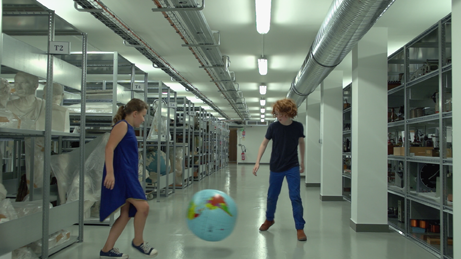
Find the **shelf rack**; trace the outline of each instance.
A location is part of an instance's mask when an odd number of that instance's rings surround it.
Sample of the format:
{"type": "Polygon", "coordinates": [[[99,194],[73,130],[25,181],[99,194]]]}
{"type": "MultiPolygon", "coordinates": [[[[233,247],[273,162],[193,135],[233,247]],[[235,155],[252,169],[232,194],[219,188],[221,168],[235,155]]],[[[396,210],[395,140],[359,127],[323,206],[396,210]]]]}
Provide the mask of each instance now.
{"type": "Polygon", "coordinates": [[[388,91],[388,131],[390,143],[388,154],[388,176],[389,185],[388,189],[389,225],[439,258],[453,258],[453,213],[451,197],[453,186],[453,170],[451,154],[452,146],[451,130],[452,126],[451,97],[452,88],[451,81],[451,14],[439,21],[393,54],[389,56],[388,63],[389,86],[388,91]],[[423,224],[434,225],[429,228],[423,228],[423,224]],[[425,174],[432,174],[430,179],[425,174]],[[421,137],[429,136],[428,140],[421,137]]]}

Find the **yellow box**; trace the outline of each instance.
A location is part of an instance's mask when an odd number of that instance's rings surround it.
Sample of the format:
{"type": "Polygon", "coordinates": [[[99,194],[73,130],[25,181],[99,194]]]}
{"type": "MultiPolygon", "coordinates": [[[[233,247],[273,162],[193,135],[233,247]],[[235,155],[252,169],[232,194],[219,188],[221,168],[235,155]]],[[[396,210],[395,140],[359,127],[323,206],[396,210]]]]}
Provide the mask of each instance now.
{"type": "Polygon", "coordinates": [[[425,152],[429,151],[432,152],[433,148],[434,147],[410,147],[410,154],[413,153],[414,153],[415,156],[427,156],[427,153],[425,152]]]}
{"type": "Polygon", "coordinates": [[[450,148],[451,149],[446,149],[446,157],[448,158],[452,158],[452,149],[450,148]]]}
{"type": "Polygon", "coordinates": [[[403,147],[394,147],[393,150],[393,155],[396,156],[404,156],[404,154],[405,148],[403,147]]]}

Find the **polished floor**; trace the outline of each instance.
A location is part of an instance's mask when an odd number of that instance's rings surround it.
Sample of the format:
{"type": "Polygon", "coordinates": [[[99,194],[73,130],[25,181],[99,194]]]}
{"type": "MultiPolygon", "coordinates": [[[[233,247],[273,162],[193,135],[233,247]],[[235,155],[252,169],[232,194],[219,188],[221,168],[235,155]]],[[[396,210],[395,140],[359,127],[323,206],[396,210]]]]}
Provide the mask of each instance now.
{"type": "MultiPolygon", "coordinates": [[[[145,240],[157,248],[160,254],[155,258],[178,259],[212,259],[216,258],[239,259],[296,259],[307,258],[318,259],[322,258],[329,259],[383,259],[387,258],[424,259],[437,258],[416,244],[395,232],[383,233],[356,233],[349,227],[350,213],[350,203],[345,201],[341,202],[320,202],[319,197],[319,188],[306,188],[302,183],[301,190],[305,214],[307,242],[297,241],[286,182],[284,184],[279,200],[275,218],[276,224],[265,232],[259,232],[258,228],[265,218],[265,203],[268,184],[269,166],[261,166],[257,177],[252,175],[252,165],[231,165],[183,190],[177,190],[175,194],[161,198],[159,203],[155,200],[149,201],[150,211],[144,236],[145,240]],[[208,242],[195,237],[189,230],[186,223],[186,209],[193,194],[202,189],[217,189],[228,193],[237,204],[239,212],[236,228],[229,237],[219,242],[208,242]]],[[[99,258],[99,252],[105,241],[110,227],[103,226],[84,226],[84,242],[73,245],[51,256],[51,258],[80,259],[99,258]]],[[[116,244],[120,251],[129,254],[131,258],[146,258],[129,246],[134,235],[131,220],[116,244]]],[[[71,232],[76,233],[74,226],[71,232]]]]}

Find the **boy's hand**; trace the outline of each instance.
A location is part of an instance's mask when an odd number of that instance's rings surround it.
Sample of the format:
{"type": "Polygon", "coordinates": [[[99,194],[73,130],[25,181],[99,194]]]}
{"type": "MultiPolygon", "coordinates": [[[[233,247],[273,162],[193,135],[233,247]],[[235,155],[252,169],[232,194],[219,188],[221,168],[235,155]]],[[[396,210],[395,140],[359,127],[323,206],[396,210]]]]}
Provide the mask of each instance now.
{"type": "Polygon", "coordinates": [[[257,176],[257,172],[259,168],[259,163],[256,163],[253,169],[253,173],[256,177],[257,176]]]}

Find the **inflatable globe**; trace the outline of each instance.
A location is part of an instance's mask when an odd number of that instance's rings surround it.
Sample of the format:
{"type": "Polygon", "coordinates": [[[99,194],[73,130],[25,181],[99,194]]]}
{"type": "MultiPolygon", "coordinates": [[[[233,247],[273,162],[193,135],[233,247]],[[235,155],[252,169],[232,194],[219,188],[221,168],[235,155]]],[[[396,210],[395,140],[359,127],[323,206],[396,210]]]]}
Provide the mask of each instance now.
{"type": "Polygon", "coordinates": [[[218,190],[206,189],[196,193],[190,202],[187,212],[187,223],[190,230],[198,237],[206,241],[218,241],[222,240],[231,234],[235,226],[238,212],[237,213],[237,208],[232,198],[223,192],[218,190]]]}
{"type": "Polygon", "coordinates": [[[164,152],[160,151],[150,151],[152,152],[147,152],[146,157],[146,170],[150,172],[151,173],[158,173],[157,170],[157,163],[160,163],[160,174],[163,175],[170,171],[170,165],[169,160],[166,159],[166,155],[164,152]],[[159,157],[158,153],[159,154],[161,155],[159,157]]]}

